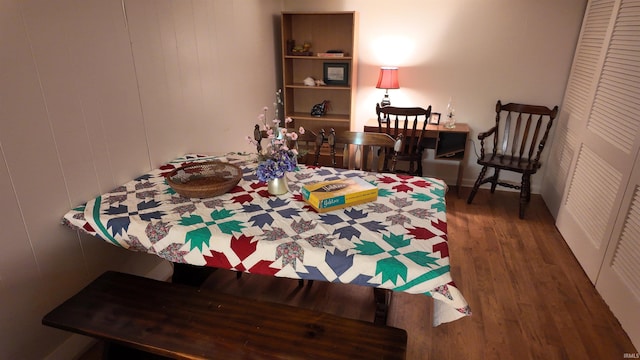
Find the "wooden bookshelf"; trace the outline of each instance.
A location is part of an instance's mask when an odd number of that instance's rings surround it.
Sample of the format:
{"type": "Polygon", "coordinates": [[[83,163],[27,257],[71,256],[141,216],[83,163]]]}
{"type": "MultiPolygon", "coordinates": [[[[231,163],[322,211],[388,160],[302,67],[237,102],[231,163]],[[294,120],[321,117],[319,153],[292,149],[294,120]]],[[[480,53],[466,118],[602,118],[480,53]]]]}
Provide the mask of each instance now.
{"type": "Polygon", "coordinates": [[[356,12],[283,12],[281,17],[284,116],[293,118],[293,128],[302,126],[315,132],[325,129],[328,133],[332,127],[337,131],[350,130],[354,112],[355,88],[357,81],[357,30],[358,24],[356,12]],[[329,63],[338,67],[345,66],[344,84],[331,84],[324,86],[306,86],[303,80],[308,77],[325,81],[325,67],[329,63]],[[311,110],[314,105],[325,101],[329,101],[328,111],[322,117],[311,116],[311,110]],[[301,45],[306,42],[311,45],[309,51],[302,55],[291,50],[292,44],[301,45]],[[344,54],[339,57],[329,57],[317,56],[318,53],[325,53],[330,50],[341,50],[344,54]]]}

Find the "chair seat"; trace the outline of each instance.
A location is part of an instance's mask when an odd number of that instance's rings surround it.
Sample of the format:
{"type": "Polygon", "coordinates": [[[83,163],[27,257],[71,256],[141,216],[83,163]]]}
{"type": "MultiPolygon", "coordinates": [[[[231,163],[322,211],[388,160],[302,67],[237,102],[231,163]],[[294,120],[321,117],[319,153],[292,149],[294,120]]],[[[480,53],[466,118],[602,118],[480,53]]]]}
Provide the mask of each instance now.
{"type": "Polygon", "coordinates": [[[535,163],[526,158],[522,158],[497,154],[495,155],[487,154],[480,158],[477,162],[479,165],[493,167],[520,173],[534,174],[541,166],[540,162],[535,163]]]}

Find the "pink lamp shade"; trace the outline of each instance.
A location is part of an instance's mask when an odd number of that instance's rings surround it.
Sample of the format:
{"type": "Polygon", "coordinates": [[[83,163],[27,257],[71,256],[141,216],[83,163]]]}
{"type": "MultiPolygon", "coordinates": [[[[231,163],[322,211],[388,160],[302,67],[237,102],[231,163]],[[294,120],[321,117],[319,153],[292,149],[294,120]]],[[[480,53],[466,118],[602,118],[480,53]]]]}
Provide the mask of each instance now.
{"type": "Polygon", "coordinates": [[[398,72],[398,67],[381,67],[377,84],[375,88],[384,89],[399,89],[398,72]]]}
{"type": "Polygon", "coordinates": [[[388,89],[399,89],[398,72],[398,67],[381,67],[378,80],[376,87],[380,89],[385,89],[385,94],[380,104],[382,106],[390,106],[390,100],[388,94],[388,89]]]}

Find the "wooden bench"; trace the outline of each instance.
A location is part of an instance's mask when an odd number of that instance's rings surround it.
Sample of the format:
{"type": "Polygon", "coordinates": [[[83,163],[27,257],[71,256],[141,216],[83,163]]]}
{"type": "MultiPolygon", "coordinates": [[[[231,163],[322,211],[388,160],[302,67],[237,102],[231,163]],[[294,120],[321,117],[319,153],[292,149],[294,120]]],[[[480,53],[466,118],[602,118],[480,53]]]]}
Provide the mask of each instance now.
{"type": "Polygon", "coordinates": [[[159,281],[123,273],[109,271],[99,277],[78,293],[44,316],[42,324],[89,336],[149,353],[171,358],[208,359],[405,359],[407,335],[404,330],[281,304],[253,300],[205,290],[185,285],[159,281]]]}

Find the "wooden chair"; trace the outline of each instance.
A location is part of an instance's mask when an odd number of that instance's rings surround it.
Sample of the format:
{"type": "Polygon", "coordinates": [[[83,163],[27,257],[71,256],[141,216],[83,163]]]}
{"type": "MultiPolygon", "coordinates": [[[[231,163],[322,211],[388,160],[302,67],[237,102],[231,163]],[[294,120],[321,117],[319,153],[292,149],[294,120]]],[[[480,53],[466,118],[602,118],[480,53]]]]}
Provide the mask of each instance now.
{"type": "MultiPolygon", "coordinates": [[[[317,134],[307,129],[304,134],[299,134],[297,140],[289,140],[287,146],[292,149],[295,148],[300,155],[298,162],[308,165],[313,165],[317,166],[319,162],[320,149],[325,138],[324,134],[324,130],[317,134]]],[[[254,128],[254,139],[256,142],[256,149],[259,154],[263,148],[261,140],[269,138],[265,130],[261,130],[259,125],[257,123],[254,128]]]]}
{"type": "Polygon", "coordinates": [[[478,134],[481,146],[481,151],[477,162],[482,168],[468,198],[467,203],[471,203],[480,186],[485,183],[491,182],[491,193],[494,193],[497,185],[520,190],[520,197],[519,218],[524,218],[525,208],[530,199],[530,177],[541,167],[540,158],[541,154],[544,149],[552,124],[558,112],[558,105],[551,109],[544,106],[530,105],[511,103],[504,105],[498,100],[496,107],[496,121],[495,126],[485,132],[478,134]],[[499,177],[501,169],[522,174],[521,184],[517,185],[500,181],[499,177]],[[485,141],[489,136],[493,136],[493,147],[490,153],[485,152],[485,141]],[[490,167],[494,169],[493,175],[485,178],[485,174],[490,167]]]}
{"type": "Polygon", "coordinates": [[[431,113],[431,105],[426,109],[419,107],[404,107],[382,106],[376,103],[376,111],[377,115],[379,132],[388,134],[397,140],[399,135],[403,134],[403,145],[397,156],[397,161],[409,161],[409,174],[422,176],[422,165],[423,135],[426,129],[431,113]],[[417,161],[417,171],[414,171],[415,167],[417,161]]]}
{"type": "MultiPolygon", "coordinates": [[[[329,145],[332,166],[348,169],[354,169],[375,172],[394,172],[398,157],[398,154],[403,145],[403,135],[399,134],[396,140],[388,134],[368,132],[359,132],[345,131],[336,133],[334,129],[331,129],[329,135],[323,138],[329,145]],[[337,156],[342,151],[342,164],[338,165],[336,160],[337,156]],[[391,165],[387,169],[387,156],[391,156],[391,165]]],[[[374,299],[376,304],[376,310],[374,323],[381,325],[386,325],[388,310],[392,295],[392,291],[387,289],[377,288],[373,288],[374,299]]],[[[325,134],[323,129],[320,134],[325,134]]]]}
{"type": "Polygon", "coordinates": [[[331,166],[375,172],[385,171],[394,173],[399,151],[402,147],[402,134],[396,139],[387,134],[367,132],[358,132],[346,131],[337,133],[332,128],[330,133],[326,138],[330,150],[331,166]],[[338,151],[342,152],[342,164],[338,166],[336,158],[338,151]],[[391,166],[387,167],[388,161],[387,156],[391,156],[391,166]]]}

